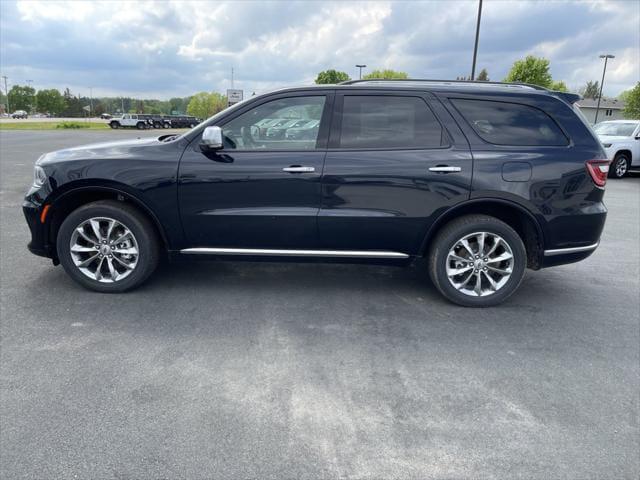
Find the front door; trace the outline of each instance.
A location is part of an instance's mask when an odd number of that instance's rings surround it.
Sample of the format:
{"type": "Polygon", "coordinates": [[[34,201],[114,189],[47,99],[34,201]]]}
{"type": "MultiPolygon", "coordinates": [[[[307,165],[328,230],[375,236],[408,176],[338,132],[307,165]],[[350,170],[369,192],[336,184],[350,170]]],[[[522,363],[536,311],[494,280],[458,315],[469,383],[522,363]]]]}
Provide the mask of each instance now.
{"type": "Polygon", "coordinates": [[[302,93],[276,95],[249,106],[221,123],[224,145],[222,150],[204,153],[199,149],[200,138],[194,139],[183,155],[179,169],[179,201],[184,230],[190,247],[217,247],[263,249],[296,248],[318,248],[317,218],[321,197],[321,178],[328,136],[326,125],[331,113],[332,93],[327,90],[302,93]],[[286,125],[297,125],[296,120],[308,122],[317,120],[317,128],[302,135],[288,135],[286,125]],[[275,130],[270,126],[276,124],[280,125],[275,130]]]}
{"type": "Polygon", "coordinates": [[[318,221],[323,248],[389,251],[412,255],[418,253],[429,227],[437,216],[449,207],[469,198],[473,163],[467,141],[455,122],[441,104],[429,94],[409,91],[391,93],[361,90],[336,95],[331,135],[323,177],[323,199],[318,221]]]}

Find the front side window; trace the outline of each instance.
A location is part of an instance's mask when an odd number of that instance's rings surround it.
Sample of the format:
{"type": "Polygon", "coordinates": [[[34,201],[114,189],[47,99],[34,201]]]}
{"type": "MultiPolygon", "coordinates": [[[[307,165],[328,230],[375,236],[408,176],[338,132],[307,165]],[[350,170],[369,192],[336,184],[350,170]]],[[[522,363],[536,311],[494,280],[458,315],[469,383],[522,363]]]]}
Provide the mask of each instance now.
{"type": "Polygon", "coordinates": [[[469,99],[451,99],[452,103],[479,136],[488,143],[515,146],[564,146],[568,145],[568,140],[554,120],[541,110],[537,108],[522,104],[493,101],[469,99]]]}
{"type": "Polygon", "coordinates": [[[224,149],[252,150],[311,150],[316,148],[319,130],[326,100],[326,96],[306,96],[277,99],[260,105],[240,115],[222,126],[224,149]]]}
{"type": "Polygon", "coordinates": [[[371,95],[353,96],[349,95],[344,97],[340,139],[340,148],[438,148],[447,144],[443,129],[424,100],[418,97],[382,96],[371,95]]]}

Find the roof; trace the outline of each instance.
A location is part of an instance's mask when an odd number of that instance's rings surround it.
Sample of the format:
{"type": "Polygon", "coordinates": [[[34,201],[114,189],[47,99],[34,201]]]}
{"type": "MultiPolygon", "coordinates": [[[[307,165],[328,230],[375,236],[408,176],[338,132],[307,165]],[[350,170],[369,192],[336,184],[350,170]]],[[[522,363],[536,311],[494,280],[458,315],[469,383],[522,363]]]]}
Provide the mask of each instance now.
{"type": "Polygon", "coordinates": [[[629,123],[636,124],[640,123],[640,120],[636,119],[619,119],[617,120],[607,120],[600,122],[598,122],[598,124],[603,123],[611,123],[622,124],[629,123]]]}
{"type": "Polygon", "coordinates": [[[553,91],[540,86],[521,83],[489,82],[479,81],[437,80],[423,79],[370,79],[366,80],[352,80],[336,84],[309,85],[300,87],[292,87],[275,90],[279,92],[302,89],[306,90],[334,88],[344,90],[356,88],[361,89],[390,89],[444,91],[456,91],[462,93],[483,93],[487,94],[504,93],[516,94],[522,93],[547,96],[549,95],[561,98],[569,103],[573,103],[580,99],[579,95],[571,93],[553,91]]]}
{"type": "MultiPolygon", "coordinates": [[[[603,98],[600,103],[600,109],[615,109],[620,110],[625,108],[625,102],[617,99],[605,99],[603,98]]],[[[597,108],[598,99],[585,98],[577,102],[580,108],[597,108]]]]}

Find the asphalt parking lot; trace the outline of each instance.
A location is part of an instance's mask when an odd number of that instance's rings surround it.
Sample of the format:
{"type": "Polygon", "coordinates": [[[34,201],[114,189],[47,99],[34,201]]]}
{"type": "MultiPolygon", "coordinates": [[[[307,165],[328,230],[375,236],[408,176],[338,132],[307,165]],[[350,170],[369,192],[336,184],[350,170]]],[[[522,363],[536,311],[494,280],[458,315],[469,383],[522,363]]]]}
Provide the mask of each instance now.
{"type": "Polygon", "coordinates": [[[102,140],[154,135],[155,131],[0,131],[1,348],[0,353],[0,478],[173,478],[517,478],[634,479],[640,476],[640,175],[608,183],[606,201],[610,213],[600,248],[585,262],[527,274],[519,291],[501,307],[481,310],[464,309],[445,302],[430,284],[422,264],[408,269],[371,266],[218,262],[165,265],[142,289],[123,295],[105,295],[84,291],[67,277],[61,267],[27,253],[28,231],[20,209],[22,195],[31,181],[33,162],[45,151],[102,140]]]}

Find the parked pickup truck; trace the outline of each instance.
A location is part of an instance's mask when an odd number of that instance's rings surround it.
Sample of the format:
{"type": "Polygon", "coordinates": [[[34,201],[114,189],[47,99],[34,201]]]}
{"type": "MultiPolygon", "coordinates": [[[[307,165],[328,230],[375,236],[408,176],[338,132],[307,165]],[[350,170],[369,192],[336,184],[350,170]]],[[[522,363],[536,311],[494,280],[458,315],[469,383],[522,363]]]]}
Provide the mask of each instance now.
{"type": "Polygon", "coordinates": [[[146,119],[142,115],[134,114],[125,114],[119,117],[114,118],[109,122],[109,126],[113,129],[124,128],[136,128],[141,130],[147,128],[148,123],[146,119]]]}
{"type": "Polygon", "coordinates": [[[608,158],[612,161],[609,171],[609,176],[613,178],[621,178],[625,176],[631,167],[640,168],[640,120],[614,120],[601,122],[594,126],[594,131],[598,136],[604,147],[608,158]]]}

